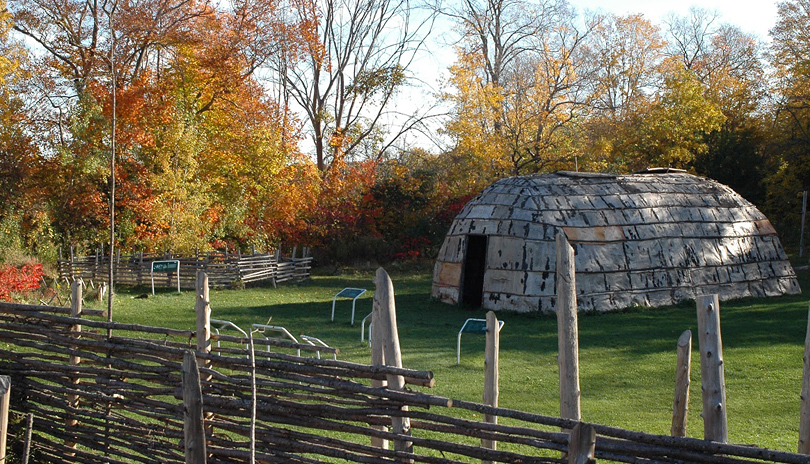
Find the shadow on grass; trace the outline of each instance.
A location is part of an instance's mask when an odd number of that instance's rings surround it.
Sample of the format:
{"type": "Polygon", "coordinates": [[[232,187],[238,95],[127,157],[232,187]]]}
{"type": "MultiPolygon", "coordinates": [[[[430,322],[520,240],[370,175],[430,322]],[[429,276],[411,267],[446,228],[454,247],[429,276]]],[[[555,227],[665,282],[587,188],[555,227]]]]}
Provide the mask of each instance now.
{"type": "MultiPolygon", "coordinates": [[[[282,284],[277,288],[267,285],[255,286],[242,290],[213,290],[211,297],[214,318],[230,320],[245,329],[254,323],[267,323],[272,316],[271,324],[284,326],[294,334],[303,332],[320,337],[334,337],[333,345],[360,345],[360,321],[371,312],[374,288],[372,272],[367,275],[317,277],[299,284],[282,284]],[[355,326],[348,325],[351,315],[351,299],[338,298],[336,305],[335,322],[330,321],[333,297],[344,287],[364,288],[369,291],[356,301],[355,326]]],[[[643,357],[654,353],[673,352],[678,338],[684,330],[691,329],[697,347],[695,303],[689,302],[673,307],[631,310],[619,313],[599,314],[581,314],[579,321],[580,349],[607,349],[620,350],[628,356],[643,357]]],[[[430,275],[392,276],[395,289],[399,329],[404,348],[421,352],[455,350],[458,331],[467,318],[484,318],[486,311],[466,309],[440,303],[430,298],[430,275]]],[[[766,347],[776,344],[803,344],[807,323],[807,304],[805,295],[760,299],[746,299],[721,303],[721,324],[724,345],[728,347],[766,347]]],[[[557,331],[555,315],[527,314],[501,311],[497,316],[505,322],[501,338],[501,350],[540,356],[555,355],[557,351],[557,331]]],[[[179,321],[188,318],[188,327],[193,323],[193,295],[181,297],[170,291],[162,291],[150,302],[141,305],[185,305],[189,307],[166,312],[166,318],[179,321]]],[[[472,335],[463,338],[462,349],[475,353],[483,343],[472,335]]],[[[810,288],[810,272],[802,271],[799,276],[803,288],[810,288]]],[[[141,289],[133,289],[132,293],[141,293],[141,289]]]]}

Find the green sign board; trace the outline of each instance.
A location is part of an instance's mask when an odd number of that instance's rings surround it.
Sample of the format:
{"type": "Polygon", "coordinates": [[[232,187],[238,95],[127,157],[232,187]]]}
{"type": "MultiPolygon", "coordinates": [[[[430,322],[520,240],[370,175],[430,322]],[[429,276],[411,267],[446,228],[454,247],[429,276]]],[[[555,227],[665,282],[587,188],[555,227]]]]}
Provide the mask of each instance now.
{"type": "Polygon", "coordinates": [[[179,261],[156,261],[152,263],[152,272],[166,272],[177,271],[179,266],[179,261]]]}
{"type": "Polygon", "coordinates": [[[463,327],[463,333],[486,334],[486,320],[476,319],[468,319],[468,320],[463,327]]]}
{"type": "Polygon", "coordinates": [[[353,288],[345,288],[339,292],[335,297],[341,297],[356,298],[361,295],[367,291],[365,289],[353,288]]]}
{"type": "MultiPolygon", "coordinates": [[[[180,291],[180,283],[179,264],[179,260],[168,260],[166,261],[152,261],[151,266],[152,294],[155,295],[154,284],[154,272],[165,272],[167,273],[172,272],[176,272],[177,288],[178,294],[180,291]]],[[[170,279],[170,274],[167,274],[167,279],[170,279]]]]}

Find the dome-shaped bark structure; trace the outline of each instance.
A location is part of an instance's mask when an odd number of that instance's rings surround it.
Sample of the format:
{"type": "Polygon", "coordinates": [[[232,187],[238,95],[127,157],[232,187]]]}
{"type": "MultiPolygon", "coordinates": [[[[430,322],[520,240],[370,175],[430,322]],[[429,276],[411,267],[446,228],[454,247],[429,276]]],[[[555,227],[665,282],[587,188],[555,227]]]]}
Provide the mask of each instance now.
{"type": "Polygon", "coordinates": [[[693,298],[697,295],[716,293],[724,300],[749,296],[771,296],[800,293],[798,281],[771,223],[756,207],[729,188],[714,181],[680,172],[650,172],[630,175],[612,175],[564,172],[507,178],[497,181],[468,203],[456,217],[443,244],[434,268],[432,296],[451,304],[463,303],[495,310],[555,312],[555,234],[563,230],[575,249],[578,310],[608,311],[633,306],[662,306],[693,298]]]}

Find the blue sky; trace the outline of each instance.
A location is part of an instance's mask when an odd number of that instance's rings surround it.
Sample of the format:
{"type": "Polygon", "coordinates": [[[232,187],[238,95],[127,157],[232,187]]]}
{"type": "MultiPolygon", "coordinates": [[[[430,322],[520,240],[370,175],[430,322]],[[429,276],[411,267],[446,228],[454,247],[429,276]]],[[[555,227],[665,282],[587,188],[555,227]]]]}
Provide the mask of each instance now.
{"type": "Polygon", "coordinates": [[[689,2],[650,0],[568,0],[572,5],[581,10],[585,9],[598,10],[624,15],[634,13],[641,13],[654,24],[662,25],[662,20],[670,11],[680,15],[687,15],[690,5],[696,5],[706,10],[720,12],[720,23],[729,23],[739,26],[744,32],[756,34],[760,39],[768,40],[768,32],[775,24],[777,16],[776,1],[766,0],[703,0],[699,2],[689,2]]]}

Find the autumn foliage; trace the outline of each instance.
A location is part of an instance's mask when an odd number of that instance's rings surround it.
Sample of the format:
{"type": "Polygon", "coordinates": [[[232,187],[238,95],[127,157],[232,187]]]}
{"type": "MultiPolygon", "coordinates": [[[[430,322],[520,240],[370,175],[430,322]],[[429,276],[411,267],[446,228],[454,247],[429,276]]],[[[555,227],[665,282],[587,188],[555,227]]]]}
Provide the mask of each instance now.
{"type": "MultiPolygon", "coordinates": [[[[578,15],[564,0],[461,2],[439,12],[457,23],[456,60],[447,64],[448,78],[431,97],[447,111],[427,117],[400,107],[400,94],[419,72],[409,68],[431,27],[409,21],[407,4],[384,1],[236,0],[230,2],[143,0],[98,3],[79,0],[12,0],[0,16],[0,260],[12,249],[53,261],[59,246],[75,246],[78,253],[109,245],[110,205],[114,199],[116,245],[124,251],[194,250],[311,247],[320,262],[344,263],[431,260],[454,216],[470,198],[499,177],[562,169],[619,173],[657,166],[681,168],[725,181],[768,212],[775,212],[777,225],[796,231],[797,194],[810,185],[809,38],[806,32],[810,0],[782,1],[767,66],[758,40],[698,8],[659,27],[640,15],[578,15]]],[[[6,268],[4,280],[24,282],[39,271],[6,268]]]]}
{"type": "Polygon", "coordinates": [[[22,296],[40,287],[41,280],[44,273],[43,264],[26,264],[19,268],[12,266],[5,266],[0,269],[0,301],[12,301],[12,297],[17,296],[22,296]]]}

